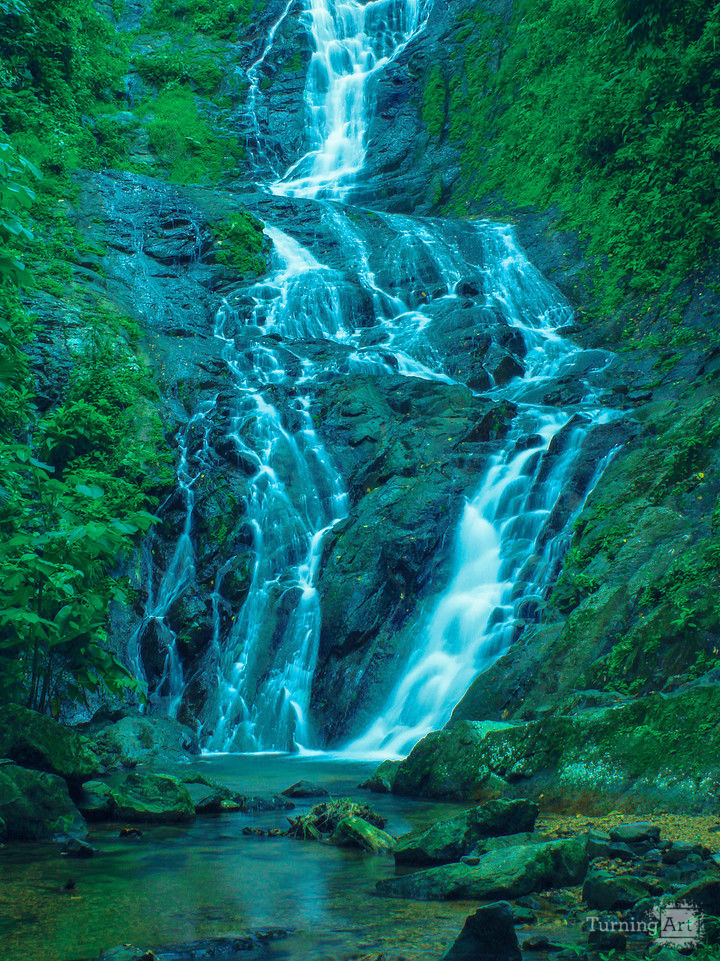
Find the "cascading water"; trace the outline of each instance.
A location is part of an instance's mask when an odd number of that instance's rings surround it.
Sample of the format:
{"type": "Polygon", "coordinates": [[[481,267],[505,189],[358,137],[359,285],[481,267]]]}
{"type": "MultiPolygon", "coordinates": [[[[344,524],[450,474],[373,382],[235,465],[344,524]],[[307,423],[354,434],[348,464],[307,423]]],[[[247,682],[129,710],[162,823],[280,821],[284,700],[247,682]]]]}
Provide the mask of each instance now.
{"type": "MultiPolygon", "coordinates": [[[[467,309],[470,295],[480,315],[524,356],[524,375],[473,386],[517,411],[512,428],[492,457],[462,515],[449,586],[429,610],[406,670],[379,719],[351,746],[352,752],[401,752],[431,728],[443,724],[477,672],[506,649],[516,628],[519,605],[540,596],[556,572],[558,555],[567,541],[568,518],[553,537],[547,525],[591,425],[603,417],[590,382],[579,377],[581,398],[566,410],[543,400],[548,387],[561,373],[573,374],[580,351],[559,334],[571,311],[518,250],[510,228],[487,223],[454,223],[355,209],[346,202],[363,167],[375,76],[423,30],[431,0],[305,0],[304,22],[314,44],[305,87],[308,150],[282,174],[264,141],[256,113],[263,65],[270,59],[277,31],[294,7],[290,1],[272,28],[260,59],[250,68],[248,109],[257,146],[255,160],[268,192],[312,219],[336,253],[315,242],[312,251],[292,236],[292,227],[263,215],[275,257],[271,274],[242,293],[247,306],[241,318],[227,300],[217,313],[215,332],[234,387],[227,444],[249,477],[246,514],[254,561],[248,594],[228,633],[220,624],[220,593],[227,564],[215,576],[213,645],[218,681],[205,713],[204,744],[210,750],[288,750],[313,743],[307,716],[322,615],[316,583],[324,537],[350,509],[343,482],[312,423],[311,389],[334,363],[307,346],[324,342],[340,346],[348,374],[398,375],[453,384],[464,378],[449,369],[441,325],[467,309]]],[[[191,566],[191,502],[188,498],[188,520],[166,579],[149,608],[160,612],[181,581],[171,570],[191,566]]],[[[168,639],[168,671],[172,673],[174,643],[168,639]]]]}

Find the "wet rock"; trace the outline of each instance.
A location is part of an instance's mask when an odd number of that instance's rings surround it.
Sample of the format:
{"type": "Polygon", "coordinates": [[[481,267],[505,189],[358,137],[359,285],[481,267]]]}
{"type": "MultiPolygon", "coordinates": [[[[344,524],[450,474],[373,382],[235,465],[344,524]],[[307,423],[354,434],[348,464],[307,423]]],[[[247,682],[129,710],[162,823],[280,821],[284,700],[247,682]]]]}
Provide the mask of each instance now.
{"type": "Polygon", "coordinates": [[[304,780],[302,780],[292,785],[288,788],[281,792],[283,796],[294,799],[329,796],[330,792],[323,786],[304,780]]]}
{"type": "Polygon", "coordinates": [[[660,827],[644,822],[634,822],[636,823],[623,824],[616,826],[609,831],[611,840],[628,844],[634,844],[644,842],[658,842],[660,835],[660,827]]]}
{"type": "Polygon", "coordinates": [[[331,841],[335,846],[357,848],[372,853],[391,853],[395,846],[395,840],[385,832],[366,821],[360,817],[351,816],[340,819],[331,837],[331,841]]]}
{"type": "Polygon", "coordinates": [[[673,843],[667,850],[662,853],[662,860],[664,864],[670,865],[674,865],[692,856],[704,857],[706,850],[703,845],[699,844],[681,843],[673,843]]]}
{"type": "Polygon", "coordinates": [[[202,781],[187,782],[183,782],[192,802],[196,814],[213,814],[223,812],[225,803],[233,800],[232,792],[218,785],[209,784],[202,781]]]}
{"type": "Polygon", "coordinates": [[[589,907],[607,911],[612,910],[620,910],[631,907],[641,899],[648,896],[652,889],[647,883],[637,877],[629,875],[612,875],[602,871],[594,870],[588,874],[583,887],[583,898],[589,907]]]}
{"type": "Polygon", "coordinates": [[[686,901],[695,905],[705,914],[715,917],[720,916],[720,877],[708,874],[677,891],[673,896],[676,901],[686,901]]]}
{"type": "MultiPolygon", "coordinates": [[[[617,951],[624,952],[627,946],[627,937],[622,931],[609,929],[610,930],[591,930],[588,935],[588,945],[595,950],[604,951],[617,951]]],[[[617,924],[617,919],[612,917],[607,920],[608,925],[617,924]]]]}
{"type": "Polygon", "coordinates": [[[191,821],[195,816],[195,809],[190,795],[185,785],[179,779],[166,775],[130,772],[116,774],[101,781],[91,781],[84,786],[84,794],[79,803],[81,809],[89,820],[116,820],[143,823],[173,823],[191,821]]]}
{"type": "Polygon", "coordinates": [[[0,709],[0,757],[10,758],[19,765],[58,775],[66,780],[74,792],[81,783],[97,774],[100,768],[100,760],[90,740],[82,736],[78,732],[43,715],[19,705],[8,705],[0,709]]]}
{"type": "Polygon", "coordinates": [[[0,761],[0,818],[4,825],[3,839],[27,841],[48,839],[58,836],[71,836],[84,837],[87,833],[85,822],[70,797],[66,781],[57,775],[27,769],[8,761],[0,761]]]}
{"type": "Polygon", "coordinates": [[[522,944],[522,950],[532,952],[555,952],[563,950],[564,946],[553,942],[547,937],[543,935],[538,935],[525,939],[522,944]]]}
{"type": "MultiPolygon", "coordinates": [[[[619,700],[616,705],[569,714],[557,713],[548,708],[529,719],[510,722],[457,721],[444,730],[423,737],[399,767],[393,783],[393,793],[451,800],[473,800],[485,797],[489,776],[494,775],[509,781],[506,794],[545,798],[545,803],[556,803],[568,808],[577,802],[605,813],[612,802],[658,803],[685,811],[711,809],[720,786],[720,765],[711,747],[700,740],[680,767],[676,761],[676,745],[683,737],[691,741],[701,720],[720,711],[720,686],[697,682],[669,695],[653,694],[628,701],[619,700]],[[613,756],[612,768],[607,767],[606,757],[613,756]]],[[[634,841],[631,850],[638,855],[658,846],[657,840],[634,841]]],[[[512,664],[503,658],[499,661],[512,672],[512,664]]]]}
{"type": "Polygon", "coordinates": [[[468,917],[460,934],[450,949],[443,957],[443,961],[520,961],[521,954],[515,929],[511,906],[505,900],[483,906],[468,917]]]}
{"type": "Polygon", "coordinates": [[[282,929],[261,930],[237,937],[210,938],[154,948],[152,951],[125,945],[110,949],[99,956],[98,961],[205,961],[212,958],[216,961],[233,961],[247,952],[253,952],[253,957],[265,956],[268,943],[287,937],[289,931],[282,929]]]}
{"type": "Polygon", "coordinates": [[[456,864],[446,865],[378,882],[377,891],[385,896],[423,900],[444,900],[502,898],[516,898],[532,892],[579,884],[585,876],[588,860],[585,839],[574,838],[535,844],[513,846],[485,853],[477,865],[456,864]]]}
{"type": "Polygon", "coordinates": [[[99,754],[107,765],[119,765],[132,766],[149,763],[174,763],[200,753],[197,738],[190,728],[169,717],[134,715],[120,716],[112,715],[106,718],[102,716],[81,727],[92,738],[99,754]]]}
{"type": "Polygon", "coordinates": [[[424,831],[411,834],[399,839],[395,851],[395,863],[404,864],[432,865],[459,861],[462,856],[467,854],[480,839],[490,836],[507,835],[532,831],[538,815],[538,807],[534,803],[519,799],[512,801],[502,800],[486,802],[447,820],[439,821],[424,831]]]}
{"type": "Polygon", "coordinates": [[[87,842],[78,838],[69,838],[62,841],[60,848],[60,854],[65,857],[79,859],[87,859],[93,857],[98,851],[87,842]]]}
{"type": "Polygon", "coordinates": [[[489,735],[497,732],[501,734],[511,729],[512,725],[501,722],[459,722],[450,729],[429,734],[415,746],[408,757],[400,763],[393,784],[393,792],[398,794],[427,796],[447,800],[464,800],[482,794],[482,782],[491,773],[488,766],[485,740],[489,735]]]}
{"type": "Polygon", "coordinates": [[[359,787],[378,793],[388,793],[392,792],[394,779],[401,761],[388,760],[382,762],[376,771],[370,777],[359,785],[359,787]]]}

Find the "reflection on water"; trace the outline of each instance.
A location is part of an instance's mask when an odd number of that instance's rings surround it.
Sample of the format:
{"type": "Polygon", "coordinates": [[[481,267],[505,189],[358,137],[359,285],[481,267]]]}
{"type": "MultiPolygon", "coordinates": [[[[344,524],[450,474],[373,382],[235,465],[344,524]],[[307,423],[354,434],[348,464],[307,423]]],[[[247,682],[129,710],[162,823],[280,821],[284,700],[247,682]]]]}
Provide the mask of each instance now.
{"type": "MultiPolygon", "coordinates": [[[[472,906],[468,904],[422,904],[375,897],[374,882],[394,872],[392,857],[369,857],[323,844],[242,834],[248,824],[265,828],[286,825],[286,812],[271,812],[255,817],[237,814],[200,818],[189,828],[161,827],[145,829],[142,840],[118,840],[117,828],[99,827],[90,838],[100,853],[88,862],[61,858],[52,845],[12,845],[0,850],[0,935],[3,961],[77,961],[96,958],[103,949],[127,942],[146,948],[204,937],[240,934],[249,929],[270,927],[292,929],[291,937],[268,945],[267,958],[325,961],[381,954],[416,961],[440,957],[457,934],[472,906]],[[62,888],[71,877],[76,887],[67,893],[62,888]]],[[[349,796],[365,801],[388,818],[387,830],[395,836],[453,812],[457,807],[358,791],[356,786],[375,765],[283,756],[246,757],[226,756],[198,760],[192,768],[250,794],[278,792],[301,778],[325,784],[334,796],[349,796]]],[[[292,813],[304,811],[314,802],[306,801],[292,813]]]]}

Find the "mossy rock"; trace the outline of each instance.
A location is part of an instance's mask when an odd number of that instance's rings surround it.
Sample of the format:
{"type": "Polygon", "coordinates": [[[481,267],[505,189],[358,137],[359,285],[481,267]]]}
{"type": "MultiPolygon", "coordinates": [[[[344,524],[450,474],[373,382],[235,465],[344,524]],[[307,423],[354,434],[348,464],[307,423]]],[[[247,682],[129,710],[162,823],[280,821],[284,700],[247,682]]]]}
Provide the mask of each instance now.
{"type": "Polygon", "coordinates": [[[390,853],[394,849],[395,841],[390,835],[360,817],[348,816],[339,821],[331,837],[331,842],[335,845],[341,847],[357,848],[368,853],[390,853]]]}
{"type": "Polygon", "coordinates": [[[480,857],[478,864],[449,864],[378,882],[377,889],[381,895],[419,900],[456,900],[513,899],[532,893],[550,889],[577,885],[585,878],[588,862],[587,839],[578,837],[528,845],[521,844],[490,851],[480,857]]]}
{"type": "Polygon", "coordinates": [[[28,769],[7,761],[0,761],[0,839],[29,841],[42,840],[64,835],[83,837],[88,833],[85,822],[70,797],[66,782],[57,775],[28,769]]]}
{"type": "Polygon", "coordinates": [[[195,816],[195,807],[187,787],[176,778],[166,775],[130,772],[114,775],[102,781],[92,781],[85,785],[85,793],[80,802],[80,808],[89,819],[122,821],[132,823],[177,823],[191,821],[195,816]]]}
{"type": "Polygon", "coordinates": [[[413,833],[399,839],[395,852],[396,863],[426,865],[435,865],[457,861],[472,850],[480,839],[492,836],[512,835],[532,831],[539,812],[537,804],[523,799],[490,801],[461,813],[450,819],[440,820],[424,831],[413,833]]]}
{"type": "Polygon", "coordinates": [[[10,758],[20,765],[58,775],[66,780],[74,791],[82,782],[94,777],[100,769],[100,761],[90,741],[72,729],[46,716],[22,706],[11,704],[0,709],[0,757],[10,758]]]}
{"type": "Polygon", "coordinates": [[[545,803],[566,809],[577,807],[602,813],[617,808],[636,810],[656,806],[667,810],[716,811],[720,780],[720,732],[713,720],[720,714],[720,685],[699,683],[671,695],[656,694],[604,708],[589,709],[570,715],[547,715],[538,720],[512,724],[461,721],[448,730],[432,733],[419,742],[399,767],[393,783],[394,793],[454,800],[474,800],[483,797],[492,776],[505,779],[509,795],[543,798],[545,803]]]}

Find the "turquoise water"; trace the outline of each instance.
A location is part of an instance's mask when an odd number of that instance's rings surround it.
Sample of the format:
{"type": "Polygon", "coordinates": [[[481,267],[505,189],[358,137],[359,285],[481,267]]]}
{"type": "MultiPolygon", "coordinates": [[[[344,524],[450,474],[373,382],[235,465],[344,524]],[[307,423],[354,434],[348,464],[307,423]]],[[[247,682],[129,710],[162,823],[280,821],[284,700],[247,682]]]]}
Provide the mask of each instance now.
{"type": "MultiPolygon", "coordinates": [[[[374,894],[375,881],[394,873],[394,860],[386,856],[366,856],[324,844],[242,834],[243,827],[286,827],[286,816],[307,810],[315,802],[308,800],[291,812],[276,811],[256,816],[229,814],[199,818],[190,826],[145,828],[142,840],[118,839],[118,825],[94,827],[90,838],[100,853],[88,861],[62,859],[53,845],[9,845],[0,850],[0,951],[3,961],[82,961],[96,958],[101,951],[124,942],[147,948],[199,938],[241,934],[254,928],[291,928],[292,934],[268,946],[267,958],[324,961],[378,956],[417,961],[441,957],[474,906],[470,904],[425,904],[382,899],[374,894]],[[69,878],[75,881],[74,890],[63,890],[69,878]]],[[[199,760],[190,767],[249,794],[272,794],[303,778],[324,784],[334,796],[349,796],[366,802],[388,819],[387,830],[396,836],[455,810],[453,806],[373,794],[355,787],[376,765],[319,758],[226,756],[199,760]]]]}

